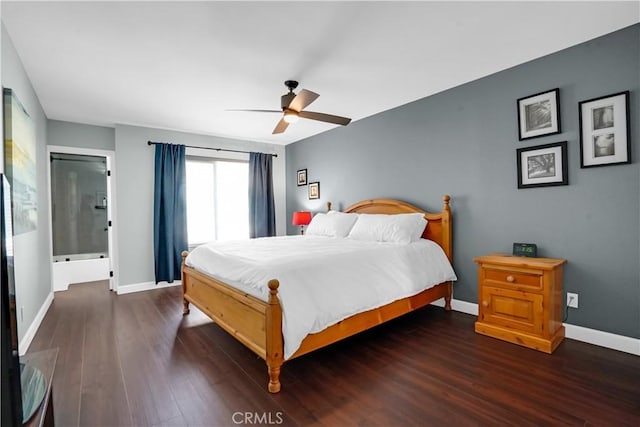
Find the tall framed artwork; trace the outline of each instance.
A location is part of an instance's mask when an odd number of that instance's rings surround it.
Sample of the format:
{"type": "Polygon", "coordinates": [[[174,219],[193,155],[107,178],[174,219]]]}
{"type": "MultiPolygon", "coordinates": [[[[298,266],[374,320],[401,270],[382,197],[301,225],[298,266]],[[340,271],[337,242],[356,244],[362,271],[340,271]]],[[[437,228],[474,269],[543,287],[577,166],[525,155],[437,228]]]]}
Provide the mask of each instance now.
{"type": "Polygon", "coordinates": [[[12,90],[5,88],[3,92],[4,102],[4,133],[5,173],[11,185],[13,200],[13,226],[15,235],[26,233],[35,230],[37,226],[37,188],[36,165],[36,145],[35,128],[31,118],[12,90]]]}
{"type": "Polygon", "coordinates": [[[320,183],[318,182],[310,182],[308,186],[308,196],[309,200],[313,200],[321,198],[320,197],[320,183]]]}
{"type": "Polygon", "coordinates": [[[579,102],[579,117],[581,164],[581,168],[621,164],[627,164],[631,162],[631,152],[629,118],[630,120],[629,101],[629,91],[623,92],[579,102]]]}
{"type": "Polygon", "coordinates": [[[302,170],[297,170],[297,186],[303,186],[307,185],[307,169],[300,169],[302,170]]]}

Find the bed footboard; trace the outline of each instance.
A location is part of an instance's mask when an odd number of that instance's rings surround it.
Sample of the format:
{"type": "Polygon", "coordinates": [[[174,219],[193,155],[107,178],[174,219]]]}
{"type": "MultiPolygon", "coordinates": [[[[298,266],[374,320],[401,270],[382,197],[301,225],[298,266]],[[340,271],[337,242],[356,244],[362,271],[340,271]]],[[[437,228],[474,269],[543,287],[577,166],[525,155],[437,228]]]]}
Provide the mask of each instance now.
{"type": "Polygon", "coordinates": [[[189,314],[189,304],[192,303],[207,315],[216,323],[267,362],[269,381],[268,388],[270,392],[277,393],[280,389],[279,375],[283,360],[284,346],[282,334],[282,311],[277,294],[279,285],[276,279],[269,281],[269,301],[265,302],[216,280],[185,265],[185,260],[188,253],[183,251],[182,274],[183,300],[183,314],[189,314]]]}
{"type": "Polygon", "coordinates": [[[272,280],[267,283],[270,291],[268,306],[266,313],[266,361],[268,368],[269,381],[268,388],[269,392],[276,393],[280,391],[281,385],[279,379],[281,367],[284,361],[284,343],[282,333],[282,311],[277,294],[279,283],[277,280],[272,280]]]}
{"type": "Polygon", "coordinates": [[[187,315],[190,313],[189,302],[185,297],[186,293],[186,284],[187,282],[185,270],[185,260],[188,255],[188,251],[183,251],[181,254],[182,259],[181,266],[181,277],[183,293],[183,315],[187,315]]]}

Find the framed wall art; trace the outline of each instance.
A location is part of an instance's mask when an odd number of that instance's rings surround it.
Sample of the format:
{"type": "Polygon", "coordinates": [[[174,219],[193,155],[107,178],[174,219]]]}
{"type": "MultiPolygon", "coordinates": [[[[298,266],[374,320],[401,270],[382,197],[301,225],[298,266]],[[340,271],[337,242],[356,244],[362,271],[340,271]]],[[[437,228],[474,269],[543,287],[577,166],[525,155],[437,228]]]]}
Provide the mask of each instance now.
{"type": "Polygon", "coordinates": [[[517,149],[517,163],[518,185],[518,189],[551,186],[568,185],[567,141],[554,143],[525,148],[517,149]]]}
{"type": "Polygon", "coordinates": [[[522,98],[517,100],[519,140],[523,140],[546,135],[561,133],[559,107],[559,88],[522,98]]]}
{"type": "Polygon", "coordinates": [[[302,186],[307,185],[307,169],[302,169],[297,171],[297,186],[302,186]]]}
{"type": "Polygon", "coordinates": [[[36,143],[36,135],[35,126],[31,118],[12,90],[4,87],[3,91],[4,103],[4,127],[5,173],[12,187],[13,205],[13,220],[14,234],[17,235],[37,230],[38,199],[37,194],[36,143]]]}
{"type": "Polygon", "coordinates": [[[318,182],[313,182],[308,184],[308,198],[311,200],[320,198],[320,183],[318,182]]]}
{"type": "Polygon", "coordinates": [[[629,91],[623,92],[579,102],[579,120],[580,136],[581,168],[631,163],[631,152],[629,119],[630,115],[629,106],[629,91]]]}

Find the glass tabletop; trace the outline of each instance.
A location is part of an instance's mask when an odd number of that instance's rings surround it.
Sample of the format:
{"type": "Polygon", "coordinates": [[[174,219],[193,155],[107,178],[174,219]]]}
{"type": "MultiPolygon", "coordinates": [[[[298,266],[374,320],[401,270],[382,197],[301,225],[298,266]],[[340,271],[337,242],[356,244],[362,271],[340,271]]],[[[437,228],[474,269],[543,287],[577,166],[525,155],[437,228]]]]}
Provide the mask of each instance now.
{"type": "Polygon", "coordinates": [[[46,379],[40,370],[29,365],[29,364],[20,363],[21,378],[23,423],[26,423],[33,415],[41,404],[47,389],[46,379]]]}

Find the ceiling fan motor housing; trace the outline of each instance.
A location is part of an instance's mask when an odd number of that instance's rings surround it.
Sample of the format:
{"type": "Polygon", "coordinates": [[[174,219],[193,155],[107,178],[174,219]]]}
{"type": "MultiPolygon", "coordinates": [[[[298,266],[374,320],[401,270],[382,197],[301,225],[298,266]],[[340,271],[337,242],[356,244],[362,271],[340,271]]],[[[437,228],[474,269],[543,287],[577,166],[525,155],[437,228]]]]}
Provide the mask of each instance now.
{"type": "Polygon", "coordinates": [[[281,107],[284,112],[287,109],[295,97],[297,95],[293,93],[293,90],[297,88],[299,84],[296,80],[286,80],[284,83],[289,90],[287,94],[281,96],[281,107]]]}
{"type": "Polygon", "coordinates": [[[293,100],[295,98],[296,94],[292,92],[290,92],[286,94],[281,96],[281,107],[283,111],[287,109],[293,100]]]}

